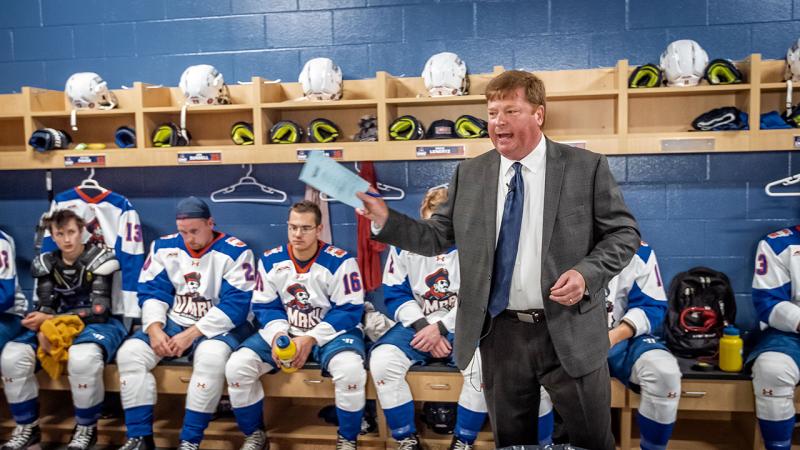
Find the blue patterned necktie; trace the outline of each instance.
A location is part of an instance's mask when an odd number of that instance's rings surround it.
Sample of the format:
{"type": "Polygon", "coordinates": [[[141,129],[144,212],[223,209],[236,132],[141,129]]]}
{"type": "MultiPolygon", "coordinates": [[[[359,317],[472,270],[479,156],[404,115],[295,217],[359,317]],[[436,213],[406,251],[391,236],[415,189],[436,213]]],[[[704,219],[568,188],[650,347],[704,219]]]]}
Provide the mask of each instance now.
{"type": "Polygon", "coordinates": [[[495,252],[488,309],[491,317],[495,317],[508,307],[510,287],[515,265],[519,242],[524,204],[524,182],[522,176],[522,165],[516,161],[512,166],[515,172],[508,185],[509,189],[505,199],[501,225],[495,252]]]}

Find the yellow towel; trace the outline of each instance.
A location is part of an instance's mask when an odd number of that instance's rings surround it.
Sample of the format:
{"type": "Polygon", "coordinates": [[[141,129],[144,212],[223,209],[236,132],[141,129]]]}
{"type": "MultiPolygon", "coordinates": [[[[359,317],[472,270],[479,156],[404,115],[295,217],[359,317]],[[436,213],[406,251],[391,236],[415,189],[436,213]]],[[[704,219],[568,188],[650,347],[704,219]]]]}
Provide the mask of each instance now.
{"type": "Polygon", "coordinates": [[[40,346],[37,351],[37,355],[42,367],[53,380],[58,379],[64,371],[66,367],[68,359],[68,349],[72,344],[73,340],[84,328],[84,322],[76,315],[62,315],[47,320],[42,323],[39,331],[43,333],[51,343],[50,353],[46,353],[40,346]]]}

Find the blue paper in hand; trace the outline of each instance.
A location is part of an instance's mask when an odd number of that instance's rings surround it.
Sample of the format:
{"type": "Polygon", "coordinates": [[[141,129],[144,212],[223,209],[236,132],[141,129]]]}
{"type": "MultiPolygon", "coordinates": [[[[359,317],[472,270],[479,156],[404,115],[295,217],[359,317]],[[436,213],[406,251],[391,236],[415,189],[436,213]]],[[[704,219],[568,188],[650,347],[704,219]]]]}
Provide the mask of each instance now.
{"type": "Polygon", "coordinates": [[[309,156],[300,173],[299,180],[313,187],[323,193],[355,208],[363,208],[363,202],[356,196],[356,192],[366,192],[369,187],[369,183],[339,163],[319,152],[310,152],[309,156]]]}

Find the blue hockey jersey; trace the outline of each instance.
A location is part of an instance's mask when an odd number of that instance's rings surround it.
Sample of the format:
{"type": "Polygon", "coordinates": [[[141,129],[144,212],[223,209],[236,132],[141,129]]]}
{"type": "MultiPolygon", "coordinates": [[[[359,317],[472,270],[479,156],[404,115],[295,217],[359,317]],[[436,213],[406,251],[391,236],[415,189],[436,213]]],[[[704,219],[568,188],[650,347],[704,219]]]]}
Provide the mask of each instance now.
{"type": "MultiPolygon", "coordinates": [[[[101,245],[113,250],[121,270],[114,275],[112,286],[112,310],[114,314],[123,314],[128,317],[140,317],[140,312],[136,295],[138,277],[144,261],[144,247],[141,224],[138,214],[126,197],[111,191],[106,191],[93,196],[76,187],[56,195],[50,210],[70,209],[85,220],[86,226],[84,241],[92,245],[101,245]]],[[[47,230],[42,245],[42,252],[52,252],[58,248],[47,230]]]]}
{"type": "Polygon", "coordinates": [[[206,248],[196,251],[186,247],[181,236],[174,234],[162,237],[152,243],[150,253],[141,272],[138,294],[142,310],[142,322],[144,331],[154,322],[166,323],[167,317],[182,327],[196,326],[206,337],[211,338],[229,331],[247,321],[250,311],[250,301],[256,278],[256,268],[252,252],[245,243],[234,237],[219,233],[206,248]]]}
{"type": "Polygon", "coordinates": [[[302,266],[294,259],[290,246],[281,246],[264,252],[259,261],[259,277],[252,301],[253,311],[262,328],[259,333],[270,346],[276,334],[286,332],[294,336],[307,335],[314,337],[320,347],[339,335],[359,326],[364,308],[364,294],[357,262],[346,251],[319,241],[319,249],[316,256],[302,266]]]}
{"type": "Polygon", "coordinates": [[[635,336],[646,334],[659,334],[662,325],[667,311],[667,300],[655,253],[649,245],[643,242],[627,266],[609,282],[609,292],[606,300],[609,307],[609,328],[615,327],[624,319],[635,326],[635,336]]]}
{"type": "Polygon", "coordinates": [[[752,298],[761,328],[771,327],[785,332],[796,333],[800,320],[800,226],[795,226],[770,233],[758,243],[755,260],[755,268],[752,286],[752,298]]]}
{"type": "Polygon", "coordinates": [[[26,315],[30,308],[30,305],[19,286],[15,260],[16,256],[14,240],[0,229],[0,312],[22,316],[26,315]]]}

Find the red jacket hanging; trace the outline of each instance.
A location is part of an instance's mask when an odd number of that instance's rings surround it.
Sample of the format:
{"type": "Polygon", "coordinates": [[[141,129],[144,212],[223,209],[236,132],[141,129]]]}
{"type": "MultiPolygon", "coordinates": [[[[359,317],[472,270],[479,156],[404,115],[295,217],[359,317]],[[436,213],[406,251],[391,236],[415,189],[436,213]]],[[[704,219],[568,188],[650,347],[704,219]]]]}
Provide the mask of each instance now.
{"type": "MultiPolygon", "coordinates": [[[[366,292],[372,291],[380,287],[382,283],[382,273],[381,268],[380,253],[386,248],[385,244],[370,239],[371,231],[370,226],[372,222],[368,219],[356,214],[357,224],[357,258],[359,269],[361,273],[364,287],[366,292]]],[[[373,188],[377,189],[374,165],[372,162],[363,162],[361,166],[359,175],[365,180],[368,181],[373,188]]]]}

